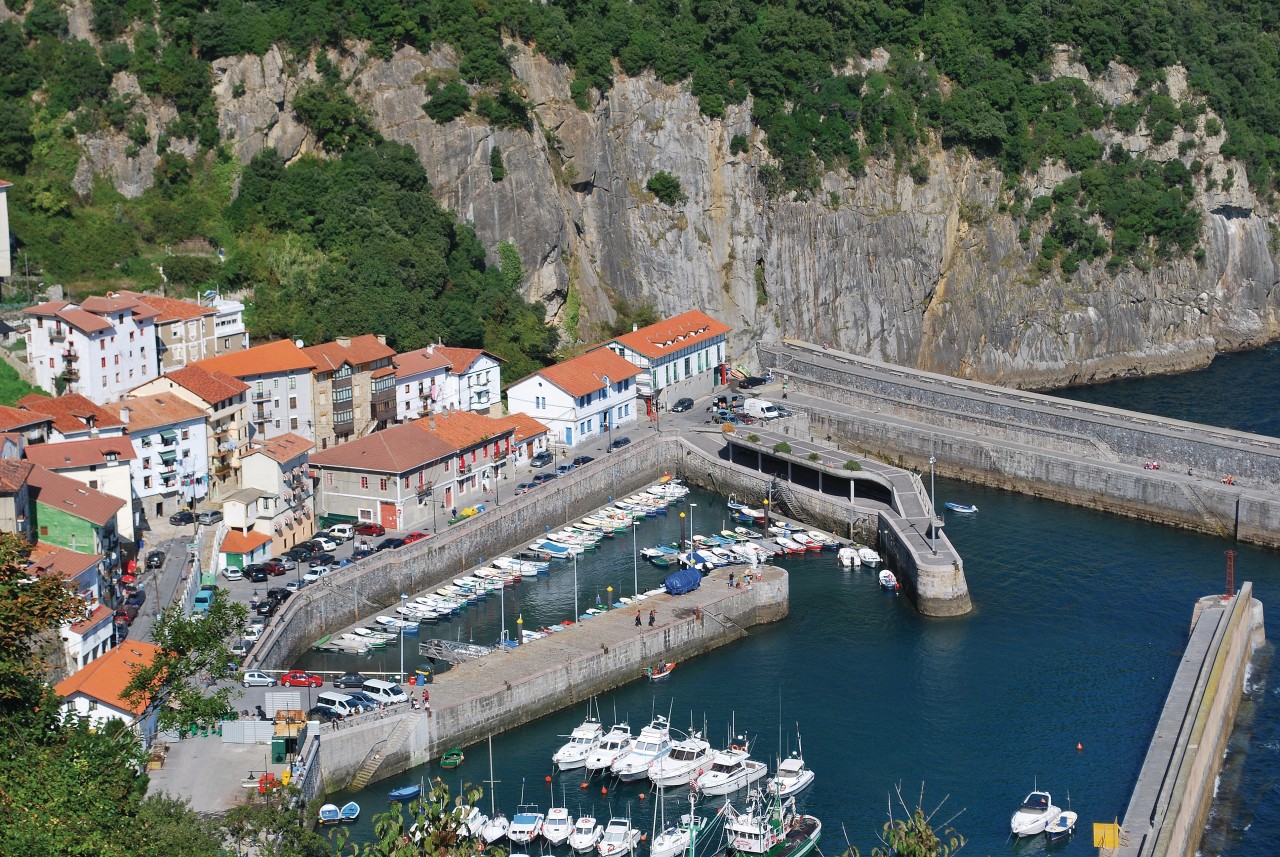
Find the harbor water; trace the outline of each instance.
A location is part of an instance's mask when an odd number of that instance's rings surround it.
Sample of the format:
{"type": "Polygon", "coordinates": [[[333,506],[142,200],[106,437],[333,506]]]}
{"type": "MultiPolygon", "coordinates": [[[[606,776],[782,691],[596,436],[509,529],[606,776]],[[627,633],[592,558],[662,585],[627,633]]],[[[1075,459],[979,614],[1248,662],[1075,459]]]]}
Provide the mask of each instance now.
{"type": "MultiPolygon", "coordinates": [[[[718,747],[730,740],[730,733],[750,739],[754,757],[773,765],[779,751],[794,750],[798,726],[816,782],[801,798],[801,807],[824,821],[823,854],[839,853],[847,840],[867,853],[897,800],[895,789],[914,807],[923,785],[927,810],[946,800],[935,820],[954,818],[952,825],[968,842],[964,854],[1091,854],[1090,824],[1122,816],[1186,639],[1195,598],[1223,590],[1226,548],[1235,548],[1237,580],[1254,580],[1256,594],[1270,608],[1277,604],[1276,552],[945,479],[936,480],[939,509],[950,500],[979,506],[976,514],[945,512],[949,536],[964,558],[974,613],[955,619],[924,619],[903,599],[878,588],[873,572],[840,570],[831,552],[779,561],[791,573],[791,614],[784,622],[752,629],[747,638],[677,667],[674,676],[659,684],[637,681],[597,700],[606,729],[615,719],[627,719],[634,733],[660,713],[682,730],[705,725],[709,739],[718,747]],[[1036,785],[1081,815],[1075,840],[1049,846],[1040,838],[1012,842],[1007,822],[1021,798],[1036,785]]],[[[574,815],[589,811],[604,823],[612,814],[649,831],[656,797],[649,785],[591,780],[584,789],[582,772],[554,773],[549,757],[586,713],[584,705],[560,712],[493,738],[494,802],[510,816],[519,802],[536,803],[545,811],[553,796],[574,815]]],[[[1251,675],[1249,701],[1241,708],[1248,729],[1239,730],[1203,854],[1268,856],[1280,834],[1280,800],[1272,781],[1280,757],[1280,701],[1268,687],[1264,655],[1251,675]]],[[[493,644],[503,613],[510,633],[571,617],[576,611],[572,561],[436,627],[423,626],[422,634],[493,644]]],[[[633,542],[628,534],[605,543],[578,563],[577,611],[633,591],[633,542]]],[[[456,794],[463,783],[481,785],[489,776],[485,745],[466,747],[466,762],[453,772],[429,765],[372,785],[355,796],[365,810],[351,832],[355,840],[372,837],[372,816],[385,809],[387,790],[440,775],[456,794]]],[[[697,491],[667,516],[638,525],[637,543],[641,547],[677,540],[682,523],[677,513],[685,507],[697,532],[718,531],[727,515],[724,499],[697,491]]],[[[1276,351],[1258,352],[1267,365],[1248,363],[1258,414],[1241,414],[1240,427],[1263,427],[1276,398],[1276,351]]],[[[1236,426],[1230,421],[1157,408],[1165,401],[1159,385],[1181,384],[1179,397],[1196,398],[1187,378],[1143,380],[1148,398],[1132,387],[1121,399],[1151,412],[1236,426]]],[[[363,657],[310,653],[299,666],[397,671],[401,653],[394,648],[363,657]]],[[[687,811],[687,789],[668,790],[666,814],[687,811]]],[[[641,589],[655,585],[664,575],[640,558],[641,589]]],[[[407,640],[405,668],[419,664],[415,642],[407,640]]],[[[724,798],[704,798],[699,812],[713,814],[724,798]]],[[[1220,375],[1204,381],[1215,391],[1235,382],[1220,375]]],[[[703,585],[724,585],[724,571],[703,585]]]]}

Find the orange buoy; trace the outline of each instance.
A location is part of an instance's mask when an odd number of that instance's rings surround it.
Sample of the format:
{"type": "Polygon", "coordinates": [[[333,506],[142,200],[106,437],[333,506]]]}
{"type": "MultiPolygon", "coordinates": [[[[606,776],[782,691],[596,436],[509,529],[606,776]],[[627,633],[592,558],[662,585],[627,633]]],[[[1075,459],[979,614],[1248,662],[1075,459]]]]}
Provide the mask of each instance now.
{"type": "Polygon", "coordinates": [[[640,793],[639,796],[639,800],[643,800],[642,801],[646,799],[646,795],[644,793],[640,793]]]}
{"type": "Polygon", "coordinates": [[[552,782],[552,778],[549,774],[545,777],[545,781],[548,783],[552,782]]]}
{"type": "Polygon", "coordinates": [[[647,834],[646,834],[642,832],[641,835],[640,840],[643,844],[643,842],[647,842],[647,834]]]}
{"type": "Polygon", "coordinates": [[[584,781],[580,784],[580,788],[584,790],[588,788],[589,783],[584,781]]]}
{"type": "Polygon", "coordinates": [[[1082,752],[1083,748],[1083,747],[1082,743],[1078,742],[1076,748],[1078,752],[1082,752]]]}
{"type": "Polygon", "coordinates": [[[607,795],[608,791],[607,787],[602,786],[601,790],[601,794],[603,795],[607,795]]]}

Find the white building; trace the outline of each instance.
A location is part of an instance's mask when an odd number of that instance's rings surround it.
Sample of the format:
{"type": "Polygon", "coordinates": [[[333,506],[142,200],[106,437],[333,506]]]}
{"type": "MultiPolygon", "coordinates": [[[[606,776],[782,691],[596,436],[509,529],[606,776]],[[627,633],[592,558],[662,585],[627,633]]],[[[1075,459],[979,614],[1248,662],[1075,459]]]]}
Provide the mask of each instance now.
{"type": "Polygon", "coordinates": [[[11,277],[10,238],[7,205],[7,189],[12,186],[9,181],[0,180],[0,277],[11,277]]]}
{"type": "Polygon", "coordinates": [[[83,553],[43,543],[36,543],[28,558],[28,570],[35,575],[61,579],[78,594],[85,604],[85,615],[78,621],[62,625],[59,632],[63,645],[63,659],[57,671],[63,674],[71,675],[104,655],[112,648],[114,637],[113,610],[102,601],[102,577],[107,573],[107,565],[102,555],[83,553]]]}
{"type": "MultiPolygon", "coordinates": [[[[50,421],[44,441],[52,444],[104,437],[121,437],[125,432],[125,427],[111,411],[78,394],[70,393],[55,397],[31,393],[18,400],[18,407],[31,413],[33,417],[43,416],[50,421]]],[[[36,439],[28,435],[28,442],[35,443],[36,439]]]]}
{"type": "Polygon", "coordinates": [[[25,314],[31,317],[31,325],[26,334],[27,358],[39,387],[60,395],[64,392],[78,393],[99,404],[117,400],[129,390],[156,377],[158,373],[158,352],[154,320],[159,312],[132,298],[89,297],[79,306],[63,301],[46,302],[26,309],[25,314]]]}
{"type": "Polygon", "coordinates": [[[196,365],[211,373],[220,373],[236,378],[249,385],[248,431],[250,443],[258,443],[288,434],[299,435],[314,442],[315,436],[313,401],[313,373],[317,368],[316,363],[291,340],[279,340],[201,361],[196,365]]]}
{"type": "Polygon", "coordinates": [[[110,296],[135,300],[157,311],[155,323],[160,372],[170,371],[196,361],[231,352],[245,350],[248,346],[248,335],[243,321],[244,305],[238,301],[223,299],[211,291],[195,302],[130,291],[121,291],[110,296]]]}
{"type": "Polygon", "coordinates": [[[207,494],[209,481],[208,430],[205,411],[174,393],[164,392],[137,396],[107,406],[128,429],[135,456],[130,462],[133,495],[136,500],[136,512],[141,519],[163,519],[181,509],[192,508],[207,494]]]}
{"type": "Polygon", "coordinates": [[[622,335],[609,342],[607,347],[644,370],[636,381],[638,394],[644,401],[648,415],[653,415],[653,405],[660,399],[668,405],[683,397],[696,398],[712,393],[718,384],[727,384],[726,336],[731,327],[697,310],[693,310],[622,335]]]}
{"type": "MultiPolygon", "coordinates": [[[[272,537],[271,555],[278,555],[310,538],[315,533],[315,520],[312,482],[308,465],[310,452],[315,446],[310,440],[295,434],[283,434],[251,449],[242,457],[244,490],[257,490],[274,498],[274,503],[264,506],[260,503],[257,517],[253,523],[244,525],[245,529],[255,529],[272,537]]],[[[224,504],[224,515],[228,507],[224,504]]]]}
{"type": "Polygon", "coordinates": [[[155,712],[123,699],[123,692],[131,678],[134,667],[149,665],[160,653],[160,648],[150,643],[130,639],[57,684],[53,691],[63,699],[61,709],[65,714],[87,718],[91,727],[99,729],[110,720],[120,720],[129,726],[147,742],[154,728],[155,712]]]}
{"type": "Polygon", "coordinates": [[[633,380],[641,371],[638,367],[607,349],[601,348],[543,369],[511,385],[507,392],[509,411],[526,413],[547,426],[553,442],[569,448],[636,420],[636,386],[633,380]]]}
{"type": "Polygon", "coordinates": [[[439,345],[428,346],[429,353],[445,357],[449,362],[439,402],[439,410],[462,409],[488,414],[490,408],[500,403],[501,387],[501,366],[498,358],[480,349],[456,348],[439,345]]]}
{"type": "Polygon", "coordinates": [[[446,355],[432,352],[435,345],[395,355],[393,359],[396,377],[396,422],[408,422],[431,413],[439,413],[442,409],[442,401],[445,397],[446,377],[452,364],[446,355]]]}

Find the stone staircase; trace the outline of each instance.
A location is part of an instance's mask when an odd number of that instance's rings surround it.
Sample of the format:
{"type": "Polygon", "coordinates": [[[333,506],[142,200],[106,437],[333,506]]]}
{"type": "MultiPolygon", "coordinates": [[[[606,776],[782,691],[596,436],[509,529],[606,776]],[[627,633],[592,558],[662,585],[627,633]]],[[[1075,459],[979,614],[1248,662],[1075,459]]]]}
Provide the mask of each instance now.
{"type": "Polygon", "coordinates": [[[374,745],[347,787],[350,790],[361,790],[372,780],[387,755],[403,746],[424,713],[419,710],[410,710],[403,713],[400,721],[387,739],[374,745]]]}

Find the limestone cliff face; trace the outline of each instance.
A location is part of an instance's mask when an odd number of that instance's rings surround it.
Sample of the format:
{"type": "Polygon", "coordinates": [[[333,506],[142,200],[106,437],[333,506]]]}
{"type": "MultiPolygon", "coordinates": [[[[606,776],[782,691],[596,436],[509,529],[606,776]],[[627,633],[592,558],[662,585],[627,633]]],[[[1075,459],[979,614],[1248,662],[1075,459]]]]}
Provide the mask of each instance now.
{"type": "MultiPolygon", "coordinates": [[[[1247,185],[1244,167],[1219,155],[1224,136],[1207,137],[1203,128],[1154,147],[1145,128],[1128,137],[1100,130],[1098,138],[1162,160],[1176,157],[1183,137],[1192,140],[1183,160],[1201,159],[1202,260],[1180,259],[1142,271],[1130,266],[1112,276],[1100,263],[1042,277],[1035,271],[1035,246],[1018,241],[1019,224],[996,210],[1002,175],[962,151],[925,150],[930,178],[919,186],[888,161],[871,161],[863,177],[829,172],[813,199],[768,198],[755,176],[769,156],[745,106],[730,109],[724,120],[706,119],[685,87],[625,76],[587,112],[569,100],[570,73],[519,47],[512,65],[537,118],[534,131],[492,129],[471,115],[440,126],[422,112],[427,80],[457,67],[453,54],[402,49],[389,60],[370,58],[358,49],[332,57],[385,136],[415,148],[441,201],[473,224],[488,248],[509,240],[521,249],[528,295],[541,300],[563,321],[571,290],[586,323],[613,318],[614,298],[652,304],[661,314],[699,307],[734,325],[733,351],[749,362],[754,341],[785,336],[830,343],[857,353],[965,377],[1027,387],[1047,387],[1120,375],[1186,369],[1202,365],[1218,350],[1248,347],[1280,337],[1280,272],[1275,215],[1262,209],[1247,185]],[[659,169],[677,175],[689,200],[676,208],[663,205],[642,188],[659,169]],[[508,175],[492,182],[488,160],[493,146],[500,146],[508,175]],[[750,150],[737,157],[728,150],[734,134],[747,135],[750,150]],[[1229,190],[1204,191],[1209,176],[1229,190]]],[[[304,81],[316,76],[313,66],[292,68],[276,50],[262,57],[233,57],[214,63],[223,136],[244,161],[267,145],[292,158],[314,147],[310,134],[292,118],[290,99],[304,81]]],[[[150,179],[145,149],[132,168],[109,138],[83,140],[82,177],[105,173],[126,193],[141,193],[150,179]]],[[[1131,99],[1135,75],[1117,66],[1092,86],[1110,103],[1131,99]]],[[[1026,182],[1033,195],[1047,193],[1069,173],[1050,164],[1026,182]]],[[[1062,51],[1055,61],[1055,73],[1089,79],[1062,51]]],[[[1167,81],[1175,100],[1186,96],[1185,73],[1172,68],[1167,81]]]]}

